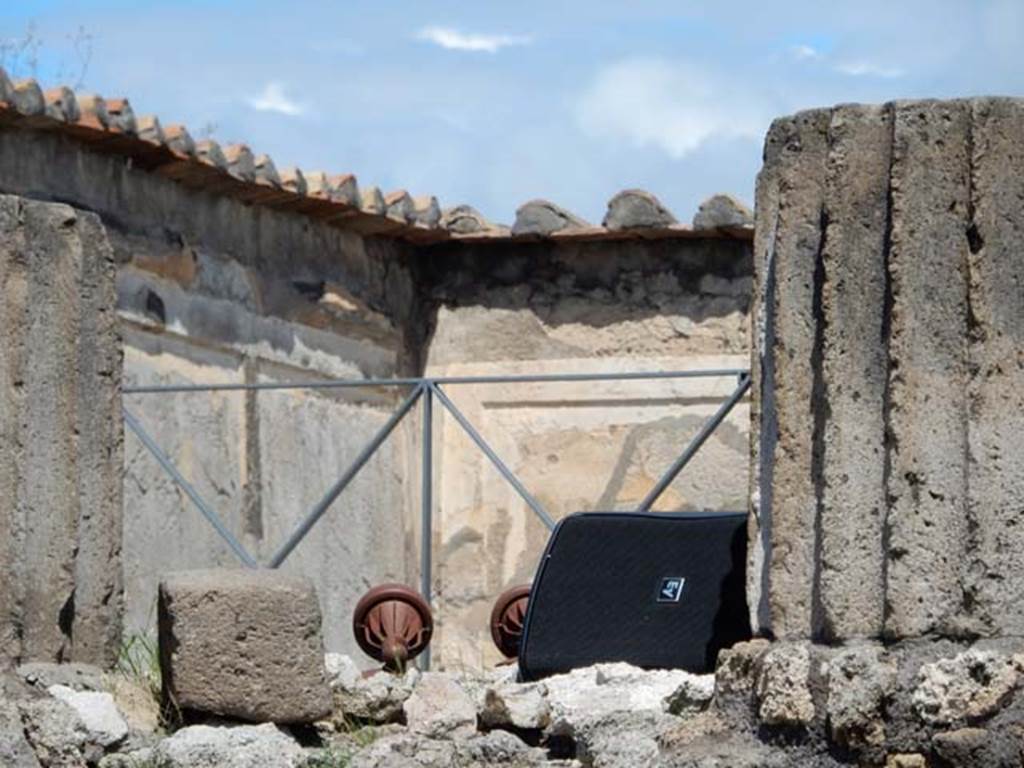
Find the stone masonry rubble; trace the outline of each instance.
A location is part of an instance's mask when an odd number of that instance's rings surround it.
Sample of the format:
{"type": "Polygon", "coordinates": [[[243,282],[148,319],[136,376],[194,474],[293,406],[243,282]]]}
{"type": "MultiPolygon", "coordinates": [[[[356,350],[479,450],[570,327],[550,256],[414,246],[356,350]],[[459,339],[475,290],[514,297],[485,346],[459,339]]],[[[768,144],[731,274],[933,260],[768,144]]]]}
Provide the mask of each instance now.
{"type": "Polygon", "coordinates": [[[504,766],[518,768],[829,768],[864,766],[895,768],[1018,768],[1024,755],[1024,645],[1019,641],[983,641],[970,645],[948,641],[858,642],[836,648],[798,641],[771,644],[759,639],[722,652],[715,675],[696,676],[680,671],[646,671],[624,664],[599,665],[531,683],[517,683],[512,666],[480,672],[362,673],[347,656],[328,657],[334,701],[322,718],[304,727],[194,714],[188,726],[139,724],[139,700],[120,695],[127,677],[79,668],[72,676],[51,664],[0,677],[0,763],[23,767],[179,768],[360,766],[364,768],[430,768],[434,766],[504,766]],[[40,680],[85,680],[98,689],[77,691],[61,686],[41,687],[40,680]]]}

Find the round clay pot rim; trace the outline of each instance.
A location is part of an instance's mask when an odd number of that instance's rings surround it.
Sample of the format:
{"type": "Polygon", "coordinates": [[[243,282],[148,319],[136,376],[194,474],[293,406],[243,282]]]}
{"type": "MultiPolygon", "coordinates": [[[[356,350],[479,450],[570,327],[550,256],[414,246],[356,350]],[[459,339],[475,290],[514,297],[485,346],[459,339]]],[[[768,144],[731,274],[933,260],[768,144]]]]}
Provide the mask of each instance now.
{"type": "Polygon", "coordinates": [[[493,606],[490,618],[490,628],[492,640],[501,652],[505,654],[504,639],[502,632],[502,620],[506,611],[513,605],[524,598],[528,599],[532,588],[532,584],[521,584],[510,587],[500,594],[493,606]]]}

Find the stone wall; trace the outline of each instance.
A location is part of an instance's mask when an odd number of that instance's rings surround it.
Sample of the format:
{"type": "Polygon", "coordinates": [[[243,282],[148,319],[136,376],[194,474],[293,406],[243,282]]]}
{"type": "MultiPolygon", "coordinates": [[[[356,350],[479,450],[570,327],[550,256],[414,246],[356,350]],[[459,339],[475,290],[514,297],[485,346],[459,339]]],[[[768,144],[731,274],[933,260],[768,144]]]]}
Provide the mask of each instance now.
{"type": "Polygon", "coordinates": [[[758,180],[755,255],[753,550],[749,592],[759,628],[776,636],[817,638],[1019,635],[1024,627],[1024,575],[1018,555],[1024,542],[1024,461],[1018,445],[1024,421],[1024,302],[1021,249],[1024,238],[1024,101],[988,98],[959,101],[899,102],[882,106],[845,106],[802,113],[775,121],[765,143],[765,165],[758,180]]]}
{"type": "MultiPolygon", "coordinates": [[[[0,131],[0,188],[38,198],[66,200],[97,212],[106,227],[118,266],[116,304],[124,334],[125,384],[239,383],[396,376],[415,370],[418,350],[406,335],[417,333],[408,320],[417,307],[403,244],[361,236],[292,213],[270,210],[193,189],[133,167],[121,157],[100,155],[58,135],[10,128],[0,131]]],[[[388,416],[402,394],[393,390],[333,392],[282,391],[128,395],[125,403],[245,546],[264,563],[388,416]]],[[[349,624],[352,605],[370,585],[389,580],[416,580],[407,567],[418,544],[407,521],[409,487],[418,493],[419,483],[406,461],[414,430],[398,430],[284,565],[313,579],[321,594],[328,647],[355,652],[349,624]]],[[[149,631],[155,620],[156,584],[162,571],[240,563],[132,433],[126,433],[124,467],[124,575],[127,633],[149,631]]]]}
{"type": "Polygon", "coordinates": [[[0,492],[0,666],[28,658],[108,664],[115,660],[120,641],[121,573],[121,462],[120,405],[121,343],[114,312],[114,259],[99,218],[65,205],[34,202],[10,195],[0,196],[0,492]]]}
{"type": "MultiPolygon", "coordinates": [[[[620,210],[624,201],[657,207],[655,198],[635,191],[612,198],[607,228],[558,233],[468,233],[468,240],[418,247],[401,240],[364,236],[322,219],[224,196],[208,178],[198,188],[133,163],[132,159],[28,122],[0,126],[0,190],[43,200],[61,200],[95,212],[104,224],[117,263],[116,306],[124,339],[125,384],[230,384],[412,375],[597,372],[746,367],[751,258],[741,219],[722,221],[741,230],[696,234],[662,211],[661,226],[631,234],[620,210]]],[[[220,392],[126,395],[126,405],[247,548],[264,563],[391,413],[403,392],[375,390],[220,392]]],[[[578,510],[635,507],[737,382],[727,377],[705,380],[528,386],[453,386],[449,393],[555,518],[578,510]]],[[[450,666],[496,662],[486,626],[491,602],[508,585],[530,580],[548,533],[438,405],[434,550],[438,661],[450,666]]],[[[351,608],[364,589],[386,580],[418,584],[420,422],[415,413],[372,460],[285,565],[315,581],[321,597],[328,649],[354,653],[349,624],[351,608]]],[[[165,571],[239,564],[235,556],[130,431],[124,439],[124,584],[126,633],[145,632],[153,627],[157,579],[165,571]]],[[[742,403],[662,498],[659,509],[738,509],[745,501],[747,409],[742,403]]]]}
{"type": "MultiPolygon", "coordinates": [[[[522,243],[435,246],[425,252],[432,328],[425,369],[430,376],[652,371],[747,367],[750,244],[728,238],[569,244],[522,243]]],[[[554,519],[576,511],[635,508],[737,382],[731,377],[698,380],[633,382],[451,385],[445,391],[554,519]]],[[[447,667],[490,665],[500,659],[489,638],[488,619],[493,601],[507,586],[530,582],[548,535],[547,529],[438,404],[437,431],[434,591],[441,624],[433,642],[434,659],[447,667]]],[[[746,495],[747,407],[742,402],[662,497],[656,509],[743,509],[746,495]]]]}

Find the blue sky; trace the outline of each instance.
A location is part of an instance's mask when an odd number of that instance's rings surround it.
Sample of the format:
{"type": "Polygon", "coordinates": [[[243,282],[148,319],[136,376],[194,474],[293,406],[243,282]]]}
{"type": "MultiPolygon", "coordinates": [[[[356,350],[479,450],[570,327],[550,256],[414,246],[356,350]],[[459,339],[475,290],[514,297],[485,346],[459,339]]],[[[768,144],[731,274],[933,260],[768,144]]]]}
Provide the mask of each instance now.
{"type": "Polygon", "coordinates": [[[468,202],[496,221],[511,222],[517,205],[536,196],[550,199],[597,223],[609,198],[621,188],[642,187],[654,192],[685,222],[702,199],[718,191],[732,192],[751,203],[764,133],[773,116],[839,102],[989,94],[1024,95],[1024,0],[861,0],[853,2],[735,0],[731,2],[607,2],[600,0],[488,2],[245,0],[5,0],[0,6],[0,38],[20,39],[31,26],[40,42],[37,76],[47,86],[76,69],[71,37],[82,26],[93,38],[85,90],[129,98],[138,113],[156,113],[164,123],[183,122],[198,134],[207,125],[222,142],[243,141],[283,166],[358,174],[361,184],[436,194],[444,206],[468,202]]]}

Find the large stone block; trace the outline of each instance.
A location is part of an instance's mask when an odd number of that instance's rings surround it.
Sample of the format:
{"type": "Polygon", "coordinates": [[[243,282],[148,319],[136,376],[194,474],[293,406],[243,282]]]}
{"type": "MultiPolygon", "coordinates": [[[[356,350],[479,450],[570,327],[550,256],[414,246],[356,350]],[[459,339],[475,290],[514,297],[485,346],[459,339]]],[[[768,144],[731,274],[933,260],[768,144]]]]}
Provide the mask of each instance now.
{"type": "Polygon", "coordinates": [[[183,711],[191,710],[257,722],[308,723],[329,714],[332,698],[326,680],[319,605],[314,589],[308,581],[275,572],[239,569],[181,572],[167,575],[160,584],[159,601],[160,654],[166,698],[183,711]]]}
{"type": "Polygon", "coordinates": [[[120,570],[121,522],[120,338],[116,327],[113,253],[97,216],[65,206],[10,196],[0,196],[0,326],[3,330],[0,348],[0,663],[31,659],[57,661],[78,660],[110,665],[115,660],[120,640],[121,580],[120,570]]]}

